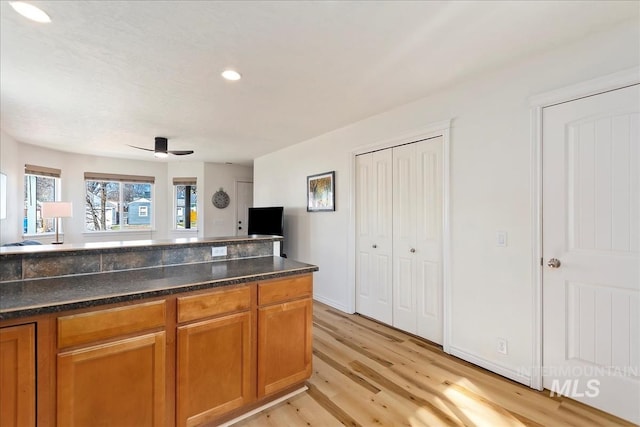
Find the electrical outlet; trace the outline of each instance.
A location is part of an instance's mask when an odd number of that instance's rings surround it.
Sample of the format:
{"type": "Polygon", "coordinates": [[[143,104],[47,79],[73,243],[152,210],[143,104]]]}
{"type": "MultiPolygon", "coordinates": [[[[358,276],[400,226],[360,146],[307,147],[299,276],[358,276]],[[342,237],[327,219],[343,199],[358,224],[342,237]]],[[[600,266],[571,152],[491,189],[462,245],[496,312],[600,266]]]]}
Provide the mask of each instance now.
{"type": "Polygon", "coordinates": [[[508,354],[508,351],[507,340],[502,338],[498,338],[497,343],[497,352],[503,354],[508,354]]]}
{"type": "Polygon", "coordinates": [[[226,256],[227,254],[227,247],[225,246],[213,246],[215,247],[211,247],[211,254],[213,257],[220,256],[226,256]]]}

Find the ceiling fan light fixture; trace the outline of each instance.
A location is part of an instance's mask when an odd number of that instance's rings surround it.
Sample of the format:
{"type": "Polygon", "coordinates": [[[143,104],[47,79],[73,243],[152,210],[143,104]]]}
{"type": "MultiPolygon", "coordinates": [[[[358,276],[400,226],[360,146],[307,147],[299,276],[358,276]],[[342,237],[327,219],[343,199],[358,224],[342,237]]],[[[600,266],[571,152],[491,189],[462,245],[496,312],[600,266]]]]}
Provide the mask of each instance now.
{"type": "Polygon", "coordinates": [[[241,79],[242,77],[240,73],[236,71],[231,69],[227,69],[221,73],[222,77],[230,81],[236,81],[241,79]]]}
{"type": "Polygon", "coordinates": [[[129,146],[137,149],[146,151],[153,152],[156,158],[166,158],[170,154],[180,156],[189,155],[195,152],[192,150],[168,150],[168,139],[165,137],[155,137],[155,144],[154,149],[152,149],[130,145],[129,146]]]}
{"type": "Polygon", "coordinates": [[[33,21],[41,23],[50,23],[51,21],[50,17],[41,9],[31,4],[25,2],[19,1],[14,1],[9,3],[15,11],[24,17],[33,21]]]}

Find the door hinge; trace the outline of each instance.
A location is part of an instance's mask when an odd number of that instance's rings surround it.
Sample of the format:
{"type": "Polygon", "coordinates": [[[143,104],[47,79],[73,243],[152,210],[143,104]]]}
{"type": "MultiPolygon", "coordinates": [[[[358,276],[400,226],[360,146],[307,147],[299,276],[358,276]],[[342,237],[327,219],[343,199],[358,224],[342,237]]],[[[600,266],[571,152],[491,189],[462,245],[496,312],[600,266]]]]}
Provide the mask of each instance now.
{"type": "Polygon", "coordinates": [[[540,265],[543,266],[544,266],[543,260],[542,256],[540,260],[540,265]]]}

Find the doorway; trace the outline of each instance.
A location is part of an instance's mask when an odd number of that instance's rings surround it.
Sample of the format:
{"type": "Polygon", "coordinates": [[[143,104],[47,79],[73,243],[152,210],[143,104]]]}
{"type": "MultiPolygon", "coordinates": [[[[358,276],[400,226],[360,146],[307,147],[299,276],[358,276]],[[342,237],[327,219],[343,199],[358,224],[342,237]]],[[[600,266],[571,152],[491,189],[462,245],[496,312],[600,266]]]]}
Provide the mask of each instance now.
{"type": "Polygon", "coordinates": [[[402,139],[355,153],[355,219],[355,311],[438,343],[447,351],[445,300],[447,296],[449,231],[448,225],[448,131],[439,130],[411,138],[402,139]]]}
{"type": "Polygon", "coordinates": [[[638,124],[640,113],[640,84],[623,87],[541,107],[541,233],[540,270],[542,321],[541,385],[555,394],[562,394],[635,423],[640,423],[640,336],[640,140],[638,124]]]}
{"type": "Polygon", "coordinates": [[[253,182],[241,181],[236,181],[236,192],[237,196],[236,211],[236,236],[247,236],[248,224],[248,208],[253,206],[253,182]]]}

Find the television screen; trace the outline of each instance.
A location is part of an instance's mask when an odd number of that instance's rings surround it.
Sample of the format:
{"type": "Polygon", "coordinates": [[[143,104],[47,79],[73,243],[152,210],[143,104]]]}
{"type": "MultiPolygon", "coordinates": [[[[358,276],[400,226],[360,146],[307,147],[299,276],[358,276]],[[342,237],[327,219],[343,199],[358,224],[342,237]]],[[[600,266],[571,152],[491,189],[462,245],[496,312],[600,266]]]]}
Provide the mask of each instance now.
{"type": "Polygon", "coordinates": [[[283,211],[283,207],[252,207],[248,209],[248,234],[251,235],[257,234],[268,235],[276,235],[283,236],[284,220],[283,211]]]}

